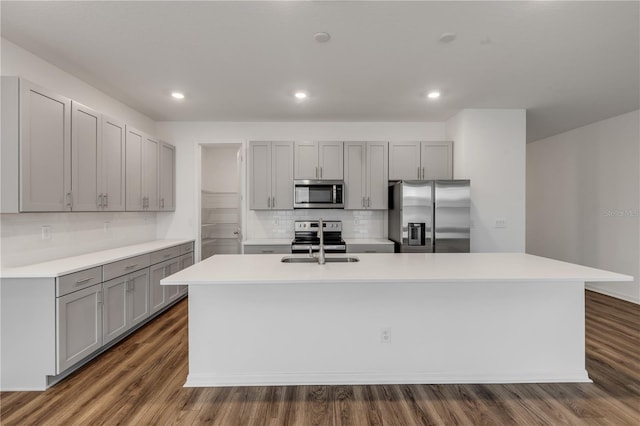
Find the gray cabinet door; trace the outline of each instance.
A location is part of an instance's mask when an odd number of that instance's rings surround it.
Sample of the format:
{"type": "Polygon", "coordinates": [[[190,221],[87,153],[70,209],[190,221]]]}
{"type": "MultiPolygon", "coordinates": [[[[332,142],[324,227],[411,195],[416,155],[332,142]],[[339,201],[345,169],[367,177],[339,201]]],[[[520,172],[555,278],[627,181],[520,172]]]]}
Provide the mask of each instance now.
{"type": "MultiPolygon", "coordinates": [[[[271,208],[271,170],[272,166],[271,159],[271,142],[252,142],[249,143],[249,208],[252,210],[266,210],[271,208]]],[[[291,191],[293,185],[291,182],[291,191]]]]}
{"type": "MultiPolygon", "coordinates": [[[[193,265],[194,263],[194,258],[193,253],[189,253],[184,255],[180,256],[179,260],[180,260],[179,270],[182,270],[187,268],[193,265]]],[[[188,286],[186,285],[179,285],[179,290],[180,294],[185,294],[188,290],[188,286]]]]}
{"type": "Polygon", "coordinates": [[[62,372],[102,346],[102,284],[97,284],[88,288],[71,293],[61,297],[57,298],[57,319],[56,323],[57,337],[57,364],[56,375],[62,372]]]}
{"type": "MultiPolygon", "coordinates": [[[[167,302],[168,304],[180,296],[180,286],[176,285],[170,285],[165,287],[164,285],[167,302]]],[[[180,270],[180,258],[175,258],[166,262],[165,273],[165,277],[174,274],[180,270]]]]}
{"type": "Polygon", "coordinates": [[[389,147],[389,180],[416,180],[420,179],[421,171],[420,142],[390,142],[389,147]]]}
{"type": "Polygon", "coordinates": [[[343,158],[343,142],[318,142],[318,156],[319,178],[326,180],[342,180],[344,175],[343,158]]]}
{"type": "Polygon", "coordinates": [[[388,166],[389,162],[388,157],[388,142],[368,142],[366,153],[366,174],[367,192],[365,205],[369,209],[387,210],[388,206],[388,166]]]}
{"type": "Polygon", "coordinates": [[[129,327],[129,322],[127,316],[127,301],[129,289],[129,283],[128,276],[124,276],[102,283],[104,300],[103,303],[103,344],[105,344],[127,331],[129,327]]]}
{"type": "Polygon", "coordinates": [[[176,177],[175,168],[175,146],[162,142],[160,148],[160,170],[159,174],[160,192],[159,206],[161,211],[171,211],[175,210],[175,181],[176,177]]]}
{"type": "Polygon", "coordinates": [[[453,141],[445,141],[441,142],[421,142],[422,180],[428,180],[442,179],[446,180],[453,179],[453,141]]]}
{"type": "Polygon", "coordinates": [[[167,262],[161,262],[161,263],[153,265],[149,268],[150,272],[150,287],[149,294],[151,313],[159,311],[166,305],[167,301],[165,287],[160,284],[160,282],[165,276],[167,262]]]}
{"type": "Polygon", "coordinates": [[[99,159],[99,150],[102,134],[101,129],[102,121],[101,114],[94,110],[72,100],[72,155],[71,159],[72,171],[72,211],[96,211],[101,207],[98,196],[101,163],[99,159]]]}
{"type": "Polygon", "coordinates": [[[125,197],[125,124],[118,120],[108,117],[103,116],[102,125],[102,133],[99,158],[101,166],[99,197],[99,202],[101,210],[112,211],[124,211],[126,206],[125,197]]]}
{"type": "Polygon", "coordinates": [[[271,208],[284,210],[289,209],[293,209],[293,154],[294,148],[292,142],[272,142],[271,147],[271,204],[271,208]]]}
{"type": "Polygon", "coordinates": [[[159,211],[159,167],[160,141],[146,134],[143,141],[143,193],[146,198],[146,205],[145,210],[155,211],[159,211]]]}
{"type": "Polygon", "coordinates": [[[294,165],[295,163],[295,174],[294,172],[295,179],[320,179],[320,172],[318,164],[318,146],[317,142],[302,141],[300,142],[295,142],[294,152],[295,158],[294,165]]]}
{"type": "Polygon", "coordinates": [[[149,269],[146,268],[139,271],[129,274],[128,278],[129,282],[128,300],[127,307],[128,312],[127,315],[128,322],[130,327],[144,320],[150,315],[149,300],[149,269]]]}
{"type": "Polygon", "coordinates": [[[28,212],[45,211],[66,211],[71,210],[71,101],[67,98],[59,96],[21,79],[20,117],[20,211],[28,212]]]}
{"type": "Polygon", "coordinates": [[[366,164],[365,160],[366,152],[366,146],[365,142],[345,142],[344,147],[344,177],[346,188],[345,193],[345,209],[352,210],[363,210],[366,206],[366,164]]]}
{"type": "Polygon", "coordinates": [[[126,150],[125,154],[126,158],[126,211],[143,211],[143,188],[142,169],[143,147],[144,134],[136,129],[126,126],[126,150]]]}

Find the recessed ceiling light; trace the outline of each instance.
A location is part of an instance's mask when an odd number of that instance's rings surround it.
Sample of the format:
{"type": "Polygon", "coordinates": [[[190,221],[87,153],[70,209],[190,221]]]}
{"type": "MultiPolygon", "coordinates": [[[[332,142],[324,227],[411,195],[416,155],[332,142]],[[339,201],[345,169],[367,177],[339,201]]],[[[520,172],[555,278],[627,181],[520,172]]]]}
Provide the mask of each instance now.
{"type": "Polygon", "coordinates": [[[432,91],[428,93],[427,96],[430,99],[436,99],[440,97],[440,92],[436,91],[432,91]]]}
{"type": "Polygon", "coordinates": [[[315,33],[313,37],[314,37],[315,41],[319,43],[323,43],[328,42],[331,38],[330,34],[326,32],[317,32],[319,33],[315,33]]]}
{"type": "Polygon", "coordinates": [[[446,33],[441,34],[438,40],[441,43],[449,43],[455,40],[456,39],[456,35],[457,34],[448,32],[446,33]]]}
{"type": "Polygon", "coordinates": [[[171,95],[173,98],[178,99],[184,99],[185,97],[185,95],[183,93],[179,92],[172,92],[171,95]]]}
{"type": "Polygon", "coordinates": [[[302,91],[298,91],[294,93],[295,98],[299,100],[303,100],[307,98],[308,96],[308,94],[306,92],[302,91]]]}

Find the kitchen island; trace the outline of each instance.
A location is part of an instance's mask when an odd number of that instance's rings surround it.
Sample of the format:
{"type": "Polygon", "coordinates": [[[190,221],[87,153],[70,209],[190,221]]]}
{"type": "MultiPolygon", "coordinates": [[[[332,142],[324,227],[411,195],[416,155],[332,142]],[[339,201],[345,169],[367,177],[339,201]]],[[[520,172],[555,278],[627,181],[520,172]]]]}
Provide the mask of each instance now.
{"type": "Polygon", "coordinates": [[[310,263],[281,263],[282,255],[223,255],[215,256],[164,279],[163,285],[189,284],[189,373],[185,386],[232,386],[319,384],[442,383],[589,382],[585,362],[584,282],[589,281],[628,281],[633,277],[520,253],[495,254],[475,253],[471,254],[358,254],[359,262],[318,264],[310,263]]]}

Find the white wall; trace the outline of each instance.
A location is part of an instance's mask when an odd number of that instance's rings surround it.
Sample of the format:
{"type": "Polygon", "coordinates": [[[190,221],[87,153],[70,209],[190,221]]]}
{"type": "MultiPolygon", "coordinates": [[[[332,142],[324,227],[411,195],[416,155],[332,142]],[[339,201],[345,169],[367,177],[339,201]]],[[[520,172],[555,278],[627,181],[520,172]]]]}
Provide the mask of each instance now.
{"type": "Polygon", "coordinates": [[[472,209],[471,252],[525,252],[525,187],[526,123],[525,110],[516,109],[508,110],[486,110],[468,109],[461,112],[446,122],[446,138],[454,141],[454,179],[471,179],[471,189],[472,209]],[[505,220],[506,228],[496,228],[496,220],[505,220]]]}
{"type": "Polygon", "coordinates": [[[640,111],[635,111],[560,134],[527,145],[527,252],[548,257],[631,275],[635,277],[635,281],[627,283],[590,283],[588,288],[640,304],[640,111]]]}
{"type": "MultiPolygon", "coordinates": [[[[406,140],[443,140],[445,136],[445,123],[391,123],[377,122],[373,123],[357,122],[275,122],[267,123],[245,122],[226,123],[218,122],[161,122],[156,125],[160,137],[176,145],[177,171],[176,214],[158,213],[158,238],[198,237],[197,198],[199,174],[198,169],[198,144],[215,143],[244,143],[251,140],[339,140],[343,141],[406,140]]],[[[292,222],[297,218],[308,216],[310,212],[262,212],[246,211],[244,235],[247,239],[258,238],[290,238],[294,235],[292,222]]],[[[342,219],[345,224],[344,237],[374,238],[386,236],[386,220],[384,214],[379,212],[351,212],[323,211],[323,217],[342,219]]]]}
{"type": "MultiPolygon", "coordinates": [[[[156,232],[156,213],[35,213],[33,214],[1,214],[0,221],[2,231],[0,248],[1,252],[1,267],[6,268],[80,254],[91,251],[116,247],[155,239],[156,232]],[[51,227],[51,240],[41,240],[41,228],[44,224],[51,227]],[[105,222],[109,223],[105,232],[105,222]]],[[[155,125],[154,121],[73,76],[6,40],[0,38],[1,60],[0,70],[2,75],[20,76],[60,94],[78,101],[101,112],[123,120],[129,124],[150,133],[155,133],[155,125]]]]}
{"type": "Polygon", "coordinates": [[[51,90],[61,95],[77,101],[104,114],[120,119],[144,132],[155,134],[156,130],[156,123],[150,118],[129,107],[74,76],[49,63],[5,39],[0,37],[1,61],[0,66],[1,76],[18,76],[51,90]]]}

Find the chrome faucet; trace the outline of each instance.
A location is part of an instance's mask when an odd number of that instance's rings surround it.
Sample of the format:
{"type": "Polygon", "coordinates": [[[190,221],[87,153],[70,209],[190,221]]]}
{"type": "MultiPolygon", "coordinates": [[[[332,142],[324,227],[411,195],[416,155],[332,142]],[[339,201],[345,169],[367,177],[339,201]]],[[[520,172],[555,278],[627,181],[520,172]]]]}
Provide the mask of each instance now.
{"type": "Polygon", "coordinates": [[[325,259],[324,238],[324,231],[323,233],[324,226],[323,221],[320,217],[319,222],[319,228],[318,232],[320,239],[319,247],[318,260],[318,264],[323,265],[321,264],[325,264],[325,259]]]}

